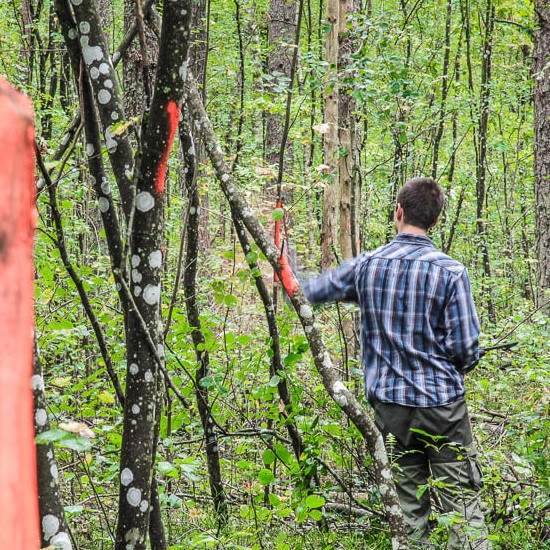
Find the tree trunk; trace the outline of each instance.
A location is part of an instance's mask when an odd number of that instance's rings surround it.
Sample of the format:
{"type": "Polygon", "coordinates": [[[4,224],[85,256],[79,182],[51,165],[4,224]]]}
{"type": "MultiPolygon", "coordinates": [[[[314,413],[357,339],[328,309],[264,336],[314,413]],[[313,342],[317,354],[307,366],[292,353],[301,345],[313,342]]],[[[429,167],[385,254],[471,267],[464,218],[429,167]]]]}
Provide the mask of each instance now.
{"type": "MultiPolygon", "coordinates": [[[[339,187],[340,191],[339,204],[339,242],[342,259],[350,259],[353,255],[352,214],[352,190],[354,170],[354,160],[352,139],[353,135],[352,130],[354,126],[351,119],[354,102],[350,94],[351,90],[340,82],[338,102],[338,127],[340,154],[338,161],[339,187]]],[[[354,46],[347,27],[348,13],[353,13],[356,9],[355,0],[339,0],[339,43],[338,62],[339,80],[343,79],[342,73],[348,65],[354,46]]]]}
{"type": "MultiPolygon", "coordinates": [[[[292,62],[294,51],[293,45],[296,32],[297,6],[296,0],[271,0],[268,17],[268,45],[269,51],[267,63],[267,70],[269,75],[273,80],[274,85],[283,78],[290,79],[292,62]]],[[[266,162],[271,165],[278,165],[281,142],[283,138],[283,117],[278,113],[268,113],[266,117],[266,162]]],[[[291,163],[292,155],[288,145],[284,160],[284,166],[285,170],[291,163]]]]}
{"type": "Polygon", "coordinates": [[[134,304],[128,316],[127,345],[127,359],[128,363],[120,473],[119,514],[115,550],[145,550],[149,520],[157,411],[160,382],[159,369],[163,355],[163,340],[160,328],[161,270],[163,263],[163,228],[165,180],[168,160],[179,120],[179,107],[186,70],[191,11],[191,2],[181,1],[164,3],[161,38],[155,87],[149,116],[143,123],[141,155],[136,166],[136,193],[131,232],[131,252],[132,274],[130,289],[134,304]]]}
{"type": "MultiPolygon", "coordinates": [[[[478,129],[478,144],[479,150],[476,171],[476,195],[477,199],[476,206],[476,212],[477,218],[476,227],[481,249],[484,277],[486,279],[491,277],[491,269],[488,244],[487,227],[485,218],[486,214],[486,200],[487,146],[488,125],[490,106],[489,104],[492,68],[493,37],[495,14],[495,8],[491,0],[487,0],[487,4],[485,20],[485,35],[483,47],[483,54],[480,93],[480,113],[478,129]]],[[[489,315],[492,322],[496,322],[496,313],[490,289],[485,280],[484,284],[489,315]]]]}
{"type": "Polygon", "coordinates": [[[339,148],[338,133],[338,85],[337,81],[338,57],[338,44],[339,22],[340,0],[328,0],[326,20],[331,29],[326,33],[325,52],[325,60],[328,64],[325,80],[325,110],[324,121],[326,125],[324,132],[324,152],[325,166],[324,171],[325,185],[324,189],[321,234],[321,268],[326,269],[334,264],[335,257],[334,250],[337,241],[339,185],[338,170],[338,152],[339,148]]]}
{"type": "Polygon", "coordinates": [[[534,106],[535,141],[535,182],[536,204],[536,246],[538,263],[537,274],[537,306],[542,308],[546,313],[550,314],[550,176],[550,70],[548,66],[550,59],[550,2],[546,0],[536,0],[535,5],[535,11],[537,26],[535,37],[534,64],[533,68],[535,81],[534,106]]]}
{"type": "Polygon", "coordinates": [[[191,334],[198,367],[195,374],[196,399],[205,439],[205,447],[211,494],[220,525],[224,525],[228,518],[227,504],[222,480],[218,440],[211,414],[208,389],[202,386],[203,380],[209,374],[209,353],[204,348],[205,339],[201,330],[201,324],[198,305],[196,300],[197,292],[196,277],[197,273],[199,250],[199,226],[200,204],[198,188],[194,175],[195,169],[194,145],[187,122],[183,120],[180,124],[180,142],[184,157],[186,185],[189,203],[189,216],[186,230],[187,234],[184,276],[184,289],[188,322],[192,330],[191,334]]]}
{"type": "MultiPolygon", "coordinates": [[[[65,550],[72,550],[72,545],[61,499],[58,480],[59,474],[54,452],[53,443],[36,444],[37,462],[38,492],[39,515],[41,530],[41,547],[53,546],[65,550]]],[[[35,343],[33,362],[33,369],[32,386],[34,397],[34,423],[36,435],[49,430],[50,426],[48,418],[44,386],[44,380],[35,343]]]]}

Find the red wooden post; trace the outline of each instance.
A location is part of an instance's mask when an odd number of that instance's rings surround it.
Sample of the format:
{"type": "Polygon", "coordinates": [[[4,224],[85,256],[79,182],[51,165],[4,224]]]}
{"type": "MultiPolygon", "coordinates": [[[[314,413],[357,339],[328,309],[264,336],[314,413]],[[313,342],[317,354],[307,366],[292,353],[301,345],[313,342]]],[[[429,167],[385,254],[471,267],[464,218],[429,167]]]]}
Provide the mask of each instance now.
{"type": "Polygon", "coordinates": [[[32,397],[31,385],[34,318],[33,307],[33,272],[32,249],[36,212],[35,205],[33,108],[29,99],[17,92],[4,80],[0,78],[0,547],[15,550],[34,550],[39,548],[39,535],[32,397]]]}

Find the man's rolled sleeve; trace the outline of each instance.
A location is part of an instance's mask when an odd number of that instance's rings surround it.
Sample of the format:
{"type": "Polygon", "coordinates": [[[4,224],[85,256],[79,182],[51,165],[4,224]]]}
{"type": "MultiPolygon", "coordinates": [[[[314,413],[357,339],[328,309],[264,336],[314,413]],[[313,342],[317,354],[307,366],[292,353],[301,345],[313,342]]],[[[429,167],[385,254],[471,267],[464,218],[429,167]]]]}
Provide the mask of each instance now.
{"type": "Polygon", "coordinates": [[[305,295],[310,302],[314,304],[329,302],[344,301],[357,302],[358,299],[355,284],[355,270],[357,263],[356,258],[345,262],[335,269],[325,272],[316,278],[310,279],[304,282],[302,288],[305,295]]]}
{"type": "Polygon", "coordinates": [[[454,280],[445,311],[445,324],[447,337],[446,346],[450,358],[460,371],[466,372],[472,369],[479,360],[479,349],[478,342],[480,330],[480,326],[471,291],[470,282],[465,268],[460,275],[454,280]]]}

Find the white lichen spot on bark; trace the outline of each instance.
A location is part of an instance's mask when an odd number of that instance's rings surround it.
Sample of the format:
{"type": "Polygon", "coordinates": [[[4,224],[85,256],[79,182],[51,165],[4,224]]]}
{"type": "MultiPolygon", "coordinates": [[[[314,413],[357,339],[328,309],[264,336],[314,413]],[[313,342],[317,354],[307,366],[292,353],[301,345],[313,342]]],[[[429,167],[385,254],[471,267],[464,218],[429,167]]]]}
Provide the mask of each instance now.
{"type": "Polygon", "coordinates": [[[137,297],[141,294],[142,288],[138,285],[137,284],[134,288],[134,296],[137,297]]]}
{"type": "Polygon", "coordinates": [[[149,266],[153,269],[160,268],[162,265],[162,252],[159,250],[154,250],[149,254],[148,259],[149,266]]]}
{"type": "Polygon", "coordinates": [[[87,143],[86,146],[86,153],[88,157],[90,157],[94,155],[95,151],[94,145],[91,143],[87,143]]]}
{"type": "Polygon", "coordinates": [[[54,547],[57,550],[72,550],[73,546],[69,535],[65,532],[60,532],[54,536],[50,541],[50,545],[54,547]]]}
{"type": "Polygon", "coordinates": [[[300,306],[300,316],[304,318],[305,319],[311,319],[313,315],[312,307],[307,304],[304,304],[300,306]]]}
{"type": "Polygon", "coordinates": [[[35,421],[37,426],[41,427],[45,425],[47,421],[47,413],[45,409],[41,408],[40,408],[36,410],[35,415],[35,421]]]}
{"type": "Polygon", "coordinates": [[[111,191],[111,190],[109,182],[105,176],[102,180],[101,184],[101,188],[102,192],[106,195],[110,195],[111,191]]]}
{"type": "Polygon", "coordinates": [[[131,409],[132,413],[136,415],[139,414],[140,410],[140,409],[139,405],[135,404],[131,406],[131,409]]]}
{"type": "Polygon", "coordinates": [[[103,53],[100,46],[89,46],[89,36],[81,36],[80,40],[83,58],[86,65],[90,65],[97,61],[103,60],[103,53]]]}
{"type": "Polygon", "coordinates": [[[152,382],[154,378],[152,373],[151,370],[148,369],[144,374],[144,378],[147,383],[148,383],[152,382]]]}
{"type": "Polygon", "coordinates": [[[141,259],[139,255],[135,254],[131,256],[131,264],[133,268],[137,268],[135,267],[139,266],[141,259]]]}
{"type": "Polygon", "coordinates": [[[100,89],[98,93],[98,102],[103,105],[108,104],[111,99],[111,93],[106,89],[100,89]]]}
{"type": "Polygon", "coordinates": [[[44,539],[48,541],[58,532],[60,523],[58,518],[52,514],[48,514],[42,517],[42,531],[44,539]]]}
{"type": "Polygon", "coordinates": [[[134,477],[132,472],[129,468],[125,468],[121,471],[120,478],[121,483],[123,486],[127,486],[132,483],[134,477]]]}
{"type": "Polygon", "coordinates": [[[147,191],[143,191],[138,193],[136,197],[136,207],[139,211],[143,212],[147,212],[153,208],[155,204],[155,200],[151,194],[147,191]]]}
{"type": "Polygon", "coordinates": [[[87,21],[83,21],[79,23],[79,29],[82,34],[88,34],[90,31],[90,25],[87,21]]]}
{"type": "Polygon", "coordinates": [[[160,299],[160,284],[156,285],[151,284],[147,284],[143,291],[143,300],[149,305],[154,305],[158,303],[160,299]]]}
{"type": "Polygon", "coordinates": [[[144,500],[141,501],[140,506],[140,511],[142,512],[146,512],[148,508],[148,501],[144,499],[144,500]]]}
{"type": "Polygon", "coordinates": [[[129,370],[130,374],[135,375],[139,372],[139,368],[137,364],[135,363],[131,363],[129,366],[129,370]]]}
{"type": "Polygon", "coordinates": [[[106,197],[99,197],[98,202],[98,206],[101,213],[105,213],[109,210],[110,206],[109,201],[106,197]]]}
{"type": "Polygon", "coordinates": [[[133,282],[137,283],[141,282],[142,278],[142,274],[138,271],[140,270],[134,268],[131,273],[132,279],[133,282]]]}
{"type": "Polygon", "coordinates": [[[139,505],[141,501],[141,490],[137,488],[133,487],[132,487],[128,489],[126,497],[127,501],[130,505],[131,506],[135,507],[139,506],[139,505]]]}
{"type": "Polygon", "coordinates": [[[36,374],[32,376],[31,381],[31,386],[33,391],[43,391],[44,389],[44,382],[43,378],[40,374],[36,374]]]}

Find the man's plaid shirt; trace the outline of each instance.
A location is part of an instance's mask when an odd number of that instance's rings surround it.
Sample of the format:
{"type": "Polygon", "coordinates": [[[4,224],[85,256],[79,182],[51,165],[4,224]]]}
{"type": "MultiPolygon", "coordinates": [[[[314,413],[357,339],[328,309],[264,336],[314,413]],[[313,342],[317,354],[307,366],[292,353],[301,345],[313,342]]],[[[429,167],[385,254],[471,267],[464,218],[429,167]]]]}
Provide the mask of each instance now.
{"type": "Polygon", "coordinates": [[[472,297],[467,271],[463,265],[436,249],[429,237],[400,233],[389,244],[371,252],[365,253],[333,270],[326,272],[304,284],[305,295],[313,303],[337,301],[350,301],[358,303],[361,313],[361,331],[362,353],[367,394],[370,399],[416,407],[432,407],[451,403],[464,395],[464,381],[459,369],[473,365],[479,358],[478,340],[479,323],[472,297]]]}

